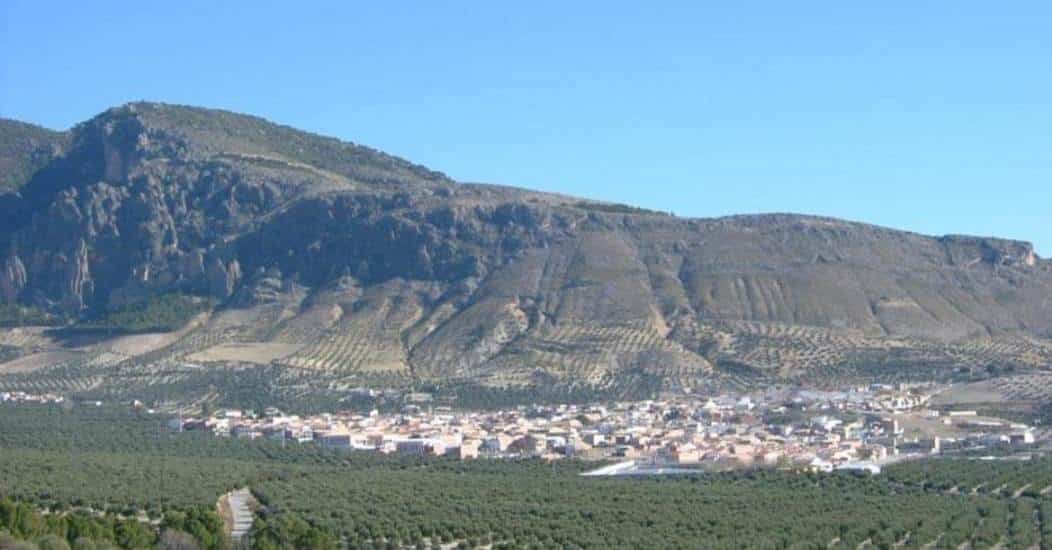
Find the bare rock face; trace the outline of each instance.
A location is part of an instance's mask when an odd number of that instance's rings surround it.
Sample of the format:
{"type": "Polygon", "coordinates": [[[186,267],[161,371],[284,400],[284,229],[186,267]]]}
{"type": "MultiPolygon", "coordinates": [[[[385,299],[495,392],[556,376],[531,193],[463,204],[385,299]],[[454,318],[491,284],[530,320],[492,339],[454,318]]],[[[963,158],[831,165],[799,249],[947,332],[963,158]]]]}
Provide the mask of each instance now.
{"type": "MultiPolygon", "coordinates": [[[[870,365],[875,354],[896,350],[898,363],[930,363],[929,350],[985,338],[1043,339],[1052,334],[1052,268],[1025,242],[961,236],[930,237],[833,219],[788,215],[746,216],[700,220],[500,186],[455,183],[439,173],[365,147],[312,135],[234,113],[154,104],[135,104],[113,109],[74,128],[65,145],[16,192],[0,196],[0,298],[75,316],[166,292],[209,295],[224,308],[255,308],[277,303],[302,304],[281,313],[280,325],[258,333],[304,346],[289,365],[326,371],[393,372],[424,379],[472,379],[502,383],[538,379],[605,385],[615,379],[643,381],[658,374],[683,380],[708,377],[725,363],[793,376],[792,366],[870,365]]],[[[1039,362],[1045,356],[1031,350],[1019,354],[1039,362]]]]}
{"type": "Polygon", "coordinates": [[[0,299],[5,303],[16,303],[26,286],[27,282],[27,277],[25,268],[20,258],[16,255],[10,255],[4,263],[2,272],[0,270],[0,299]]]}
{"type": "Polygon", "coordinates": [[[996,266],[1012,266],[1033,267],[1037,265],[1038,259],[1032,245],[1028,243],[999,239],[962,236],[948,236],[941,239],[946,248],[950,261],[956,265],[973,266],[981,263],[996,266]]]}
{"type": "Polygon", "coordinates": [[[68,312],[80,312],[93,297],[94,287],[89,263],[87,243],[81,239],[65,265],[66,273],[66,282],[62,299],[62,307],[68,312]]]}
{"type": "Polygon", "coordinates": [[[207,273],[210,291],[212,295],[218,298],[223,299],[230,297],[236,289],[241,277],[240,267],[237,260],[231,260],[226,266],[220,258],[215,257],[208,263],[207,273]]]}

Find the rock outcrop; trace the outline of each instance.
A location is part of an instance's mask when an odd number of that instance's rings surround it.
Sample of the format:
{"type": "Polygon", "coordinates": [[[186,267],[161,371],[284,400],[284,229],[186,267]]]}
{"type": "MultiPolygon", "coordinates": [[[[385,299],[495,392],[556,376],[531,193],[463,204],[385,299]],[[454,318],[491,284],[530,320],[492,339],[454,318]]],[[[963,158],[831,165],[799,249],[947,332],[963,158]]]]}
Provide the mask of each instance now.
{"type": "Polygon", "coordinates": [[[4,263],[2,272],[0,272],[0,298],[5,303],[16,303],[26,286],[27,280],[26,271],[24,265],[16,254],[10,254],[4,263]]]}

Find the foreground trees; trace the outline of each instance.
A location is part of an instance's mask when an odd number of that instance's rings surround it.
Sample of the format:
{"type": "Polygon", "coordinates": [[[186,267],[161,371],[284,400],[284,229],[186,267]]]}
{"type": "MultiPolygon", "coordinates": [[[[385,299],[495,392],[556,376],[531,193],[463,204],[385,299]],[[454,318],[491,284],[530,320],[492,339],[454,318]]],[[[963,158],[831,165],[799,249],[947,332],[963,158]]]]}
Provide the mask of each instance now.
{"type": "MultiPolygon", "coordinates": [[[[0,549],[19,548],[46,550],[99,550],[119,548],[126,549],[150,548],[158,541],[157,532],[152,526],[133,519],[121,519],[111,516],[97,516],[84,513],[43,514],[27,503],[18,503],[3,497],[0,501],[0,549]]],[[[211,533],[213,537],[222,537],[222,530],[211,533]]],[[[225,544],[212,547],[224,548],[225,544]]]]}

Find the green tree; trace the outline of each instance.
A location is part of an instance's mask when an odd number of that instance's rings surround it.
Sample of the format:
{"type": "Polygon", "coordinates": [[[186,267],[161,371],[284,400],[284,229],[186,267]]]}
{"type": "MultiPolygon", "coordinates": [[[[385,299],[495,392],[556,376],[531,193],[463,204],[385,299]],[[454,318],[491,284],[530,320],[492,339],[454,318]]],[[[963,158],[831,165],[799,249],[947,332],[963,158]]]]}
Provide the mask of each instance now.
{"type": "Polygon", "coordinates": [[[36,541],[39,550],[72,550],[69,544],[65,539],[53,534],[48,534],[36,541]]]}

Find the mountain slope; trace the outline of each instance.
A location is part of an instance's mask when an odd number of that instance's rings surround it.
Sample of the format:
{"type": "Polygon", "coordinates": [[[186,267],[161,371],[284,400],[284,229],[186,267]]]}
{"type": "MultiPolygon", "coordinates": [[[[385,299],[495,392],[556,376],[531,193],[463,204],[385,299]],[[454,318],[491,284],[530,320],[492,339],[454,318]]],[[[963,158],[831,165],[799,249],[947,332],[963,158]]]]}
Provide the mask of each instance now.
{"type": "Polygon", "coordinates": [[[357,386],[428,382],[628,389],[793,380],[818,383],[838,379],[932,375],[966,369],[1045,367],[1052,362],[1052,267],[1026,243],[964,236],[931,237],[826,218],[789,215],[742,216],[718,219],[683,219],[632,208],[498,186],[455,183],[444,175],[376,151],[229,112],[138,102],[113,109],[73,129],[69,145],[5,203],[0,228],[0,299],[75,319],[90,318],[158,296],[191,295],[210,298],[218,309],[175,342],[143,353],[118,353],[105,341],[78,348],[78,364],[43,361],[33,376],[0,371],[0,386],[37,383],[48,369],[61,369],[67,384],[83,389],[151,387],[202,378],[198,365],[265,366],[265,384],[309,393],[357,386]]]}
{"type": "Polygon", "coordinates": [[[0,193],[16,190],[26,183],[34,173],[60,154],[67,145],[68,134],[49,130],[36,126],[16,121],[0,118],[0,193]]]}

